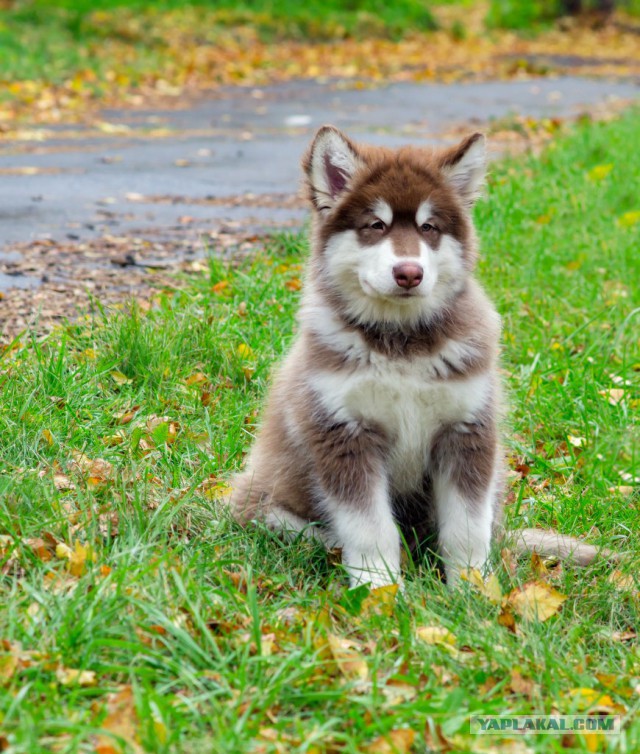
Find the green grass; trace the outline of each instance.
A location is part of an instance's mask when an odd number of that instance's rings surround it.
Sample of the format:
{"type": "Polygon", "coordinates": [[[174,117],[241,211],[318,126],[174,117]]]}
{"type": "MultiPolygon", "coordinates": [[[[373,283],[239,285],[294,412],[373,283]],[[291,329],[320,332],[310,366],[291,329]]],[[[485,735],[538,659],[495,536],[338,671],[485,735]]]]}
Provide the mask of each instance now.
{"type": "MultiPolygon", "coordinates": [[[[638,476],[639,279],[637,260],[639,153],[629,147],[637,132],[637,112],[610,124],[585,124],[538,157],[494,166],[488,195],[476,212],[484,252],[479,272],[504,316],[504,369],[511,408],[505,445],[522,474],[511,481],[508,525],[548,525],[630,553],[612,581],[612,567],[601,562],[581,572],[567,565],[551,581],[567,598],[559,614],[542,623],[519,623],[516,635],[497,623],[498,608],[469,588],[450,594],[426,566],[412,569],[391,613],[362,607],[363,591],[349,592],[342,571],[309,541],[286,546],[260,527],[246,532],[231,523],[214,499],[248,447],[270,369],[290,341],[305,239],[282,236],[251,260],[230,264],[211,259],[207,274],[177,280],[175,289],[160,293],[152,306],[80,319],[41,342],[26,335],[0,358],[0,748],[15,754],[94,751],[97,733],[116,704],[110,694],[120,691],[120,734],[137,736],[138,752],[242,752],[359,753],[384,733],[408,727],[416,733],[412,754],[436,750],[478,753],[483,742],[467,733],[469,714],[582,712],[578,688],[594,690],[624,714],[623,737],[609,740],[609,751],[639,750],[637,642],[618,641],[615,634],[638,626],[638,483],[620,475],[638,476]],[[446,627],[455,637],[456,652],[417,639],[416,627],[446,627]],[[350,669],[335,661],[329,636],[351,639],[355,663],[350,669]],[[93,671],[86,684],[68,682],[67,669],[93,671]],[[612,406],[600,392],[623,388],[621,403],[612,406]],[[74,571],[62,543],[79,551],[74,571]],[[514,670],[534,685],[510,686],[514,670]],[[630,496],[616,489],[622,485],[636,489],[630,496]],[[90,464],[100,457],[111,466],[90,464]]],[[[511,572],[495,557],[496,572],[505,593],[535,576],[526,558],[511,572]]],[[[545,735],[527,742],[533,752],[566,751],[559,737],[545,735]]],[[[514,751],[502,737],[487,739],[495,752],[514,751]]],[[[575,740],[575,751],[587,751],[584,740],[575,740]]]]}
{"type": "Polygon", "coordinates": [[[92,72],[97,78],[97,85],[107,86],[109,71],[130,78],[135,85],[159,70],[179,66],[187,48],[212,46],[228,42],[229,35],[244,27],[253,29],[263,41],[288,39],[315,41],[356,37],[398,38],[408,31],[427,31],[435,28],[435,22],[425,3],[418,0],[397,0],[393,3],[376,0],[356,0],[346,3],[335,0],[308,0],[302,3],[291,0],[248,0],[238,3],[231,0],[184,2],[173,0],[154,2],[147,0],[90,0],[50,2],[46,0],[16,0],[0,15],[0,81],[13,82],[32,80],[61,84],[86,71],[92,72]]]}
{"type": "MultiPolygon", "coordinates": [[[[487,17],[487,23],[489,27],[515,29],[521,31],[539,31],[550,26],[557,19],[566,15],[566,3],[561,0],[530,0],[524,3],[517,0],[491,0],[487,17]]],[[[616,8],[637,16],[640,12],[640,0],[618,0],[615,4],[616,8]]],[[[582,9],[587,13],[597,12],[600,5],[598,0],[582,0],[582,9]]]]}

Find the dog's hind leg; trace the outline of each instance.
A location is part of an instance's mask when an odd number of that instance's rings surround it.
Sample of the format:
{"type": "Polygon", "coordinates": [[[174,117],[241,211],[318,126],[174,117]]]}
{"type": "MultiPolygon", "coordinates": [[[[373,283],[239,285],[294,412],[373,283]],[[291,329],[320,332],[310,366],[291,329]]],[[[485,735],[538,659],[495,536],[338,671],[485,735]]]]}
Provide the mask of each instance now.
{"type": "Polygon", "coordinates": [[[286,539],[293,540],[300,536],[322,543],[328,549],[339,545],[326,529],[317,523],[308,521],[278,505],[274,504],[265,515],[264,520],[267,527],[273,531],[281,532],[286,539]]]}

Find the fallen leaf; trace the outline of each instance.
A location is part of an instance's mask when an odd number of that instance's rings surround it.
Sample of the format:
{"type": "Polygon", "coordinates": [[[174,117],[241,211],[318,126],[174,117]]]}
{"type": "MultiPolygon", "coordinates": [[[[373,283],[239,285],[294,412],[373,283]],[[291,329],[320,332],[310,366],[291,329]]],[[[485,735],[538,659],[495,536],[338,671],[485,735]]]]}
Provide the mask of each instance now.
{"type": "Polygon", "coordinates": [[[543,582],[535,582],[529,582],[522,587],[515,588],[507,597],[506,601],[513,609],[519,615],[525,620],[534,621],[545,621],[557,613],[562,604],[567,597],[543,582]]]}
{"type": "Polygon", "coordinates": [[[598,181],[602,180],[608,176],[614,168],[613,164],[601,164],[603,165],[598,165],[589,170],[587,174],[590,180],[594,181],[598,181]]]}
{"type": "Polygon", "coordinates": [[[130,384],[134,381],[132,379],[127,377],[125,374],[118,370],[113,370],[109,373],[114,382],[119,385],[125,385],[130,384]]]}
{"type": "Polygon", "coordinates": [[[438,626],[424,626],[416,629],[416,634],[419,639],[427,644],[443,646],[447,648],[455,647],[456,637],[446,628],[438,626]]]}
{"type": "Polygon", "coordinates": [[[473,586],[485,597],[493,604],[500,604],[502,600],[502,590],[498,580],[496,574],[492,572],[484,579],[479,570],[475,569],[463,569],[461,572],[461,578],[469,583],[473,586]]]}
{"type": "Polygon", "coordinates": [[[611,636],[614,641],[626,642],[635,640],[637,638],[637,634],[635,630],[631,629],[626,631],[616,631],[612,632],[611,636]]]}
{"type": "Polygon", "coordinates": [[[59,667],[56,671],[56,677],[59,683],[64,686],[77,686],[88,687],[97,685],[96,672],[89,670],[82,670],[70,668],[59,667]]]}
{"type": "Polygon", "coordinates": [[[91,562],[95,560],[95,554],[91,545],[84,545],[77,539],[72,550],[66,543],[59,543],[56,547],[56,556],[61,559],[68,561],[67,568],[72,576],[79,577],[83,575],[86,567],[87,561],[91,562]]]}
{"type": "Polygon", "coordinates": [[[326,638],[332,656],[340,672],[347,678],[353,680],[366,680],[368,677],[368,666],[360,651],[361,647],[360,643],[343,637],[328,633],[326,638]]]}
{"type": "Polygon", "coordinates": [[[598,391],[598,394],[603,397],[607,398],[610,405],[616,406],[621,403],[624,398],[625,394],[624,390],[620,388],[612,388],[610,389],[598,391]]]}
{"type": "Polygon", "coordinates": [[[393,584],[372,589],[369,594],[365,597],[361,604],[360,613],[360,617],[368,617],[375,614],[389,616],[393,614],[397,593],[399,588],[399,584],[393,584]]]}
{"type": "Polygon", "coordinates": [[[513,693],[523,695],[530,699],[533,697],[538,690],[538,685],[533,680],[526,678],[516,669],[512,669],[511,673],[510,686],[513,693]]]}
{"type": "Polygon", "coordinates": [[[285,282],[285,286],[288,290],[293,291],[297,291],[301,290],[302,286],[302,281],[298,278],[293,278],[285,282]]]}
{"type": "Polygon", "coordinates": [[[392,729],[386,734],[377,738],[369,744],[364,747],[362,751],[368,754],[404,754],[410,750],[415,740],[415,732],[409,729],[392,729]]]}
{"type": "Polygon", "coordinates": [[[634,210],[623,213],[618,219],[618,225],[622,227],[631,227],[635,225],[640,222],[640,210],[634,210]]]}
{"type": "Polygon", "coordinates": [[[247,359],[253,358],[254,354],[252,350],[247,344],[241,343],[236,350],[237,354],[240,358],[247,359]]]}
{"type": "Polygon", "coordinates": [[[137,735],[138,719],[134,703],[133,692],[131,686],[126,686],[121,690],[110,697],[107,703],[107,716],[100,728],[112,735],[101,733],[97,736],[95,754],[124,754],[123,748],[118,742],[118,738],[123,739],[135,754],[143,754],[143,748],[138,744],[137,735]]]}

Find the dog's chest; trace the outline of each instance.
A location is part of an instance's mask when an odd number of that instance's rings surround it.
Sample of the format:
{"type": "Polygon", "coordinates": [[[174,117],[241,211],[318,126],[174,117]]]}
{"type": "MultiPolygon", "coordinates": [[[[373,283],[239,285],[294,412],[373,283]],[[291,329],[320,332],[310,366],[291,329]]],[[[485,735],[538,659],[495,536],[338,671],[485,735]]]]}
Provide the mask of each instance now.
{"type": "Polygon", "coordinates": [[[368,364],[348,375],[326,373],[316,382],[326,407],[340,420],[362,422],[380,427],[390,440],[389,469],[394,486],[401,491],[419,488],[428,463],[430,448],[437,433],[445,426],[473,420],[486,404],[491,380],[486,373],[466,378],[443,379],[435,376],[432,358],[426,357],[409,360],[396,360],[374,355],[368,364]]]}

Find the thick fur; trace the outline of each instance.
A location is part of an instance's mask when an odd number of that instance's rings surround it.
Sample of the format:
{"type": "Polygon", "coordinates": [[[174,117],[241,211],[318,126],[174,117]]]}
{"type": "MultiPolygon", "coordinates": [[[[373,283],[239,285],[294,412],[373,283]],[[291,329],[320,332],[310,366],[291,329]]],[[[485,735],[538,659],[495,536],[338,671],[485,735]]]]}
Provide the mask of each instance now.
{"type": "Polygon", "coordinates": [[[500,393],[498,373],[499,315],[473,276],[477,250],[470,209],[483,181],[485,166],[484,137],[475,133],[453,149],[435,150],[408,148],[393,150],[359,146],[331,126],[319,130],[303,162],[314,219],[314,237],[300,314],[298,335],[274,380],[262,424],[245,469],[232,483],[231,507],[238,521],[263,520],[273,527],[321,538],[327,545],[340,545],[352,585],[368,581],[375,587],[400,580],[401,536],[413,550],[436,548],[442,558],[448,583],[455,583],[462,567],[484,568],[500,511],[503,471],[498,432],[500,393]]]}

